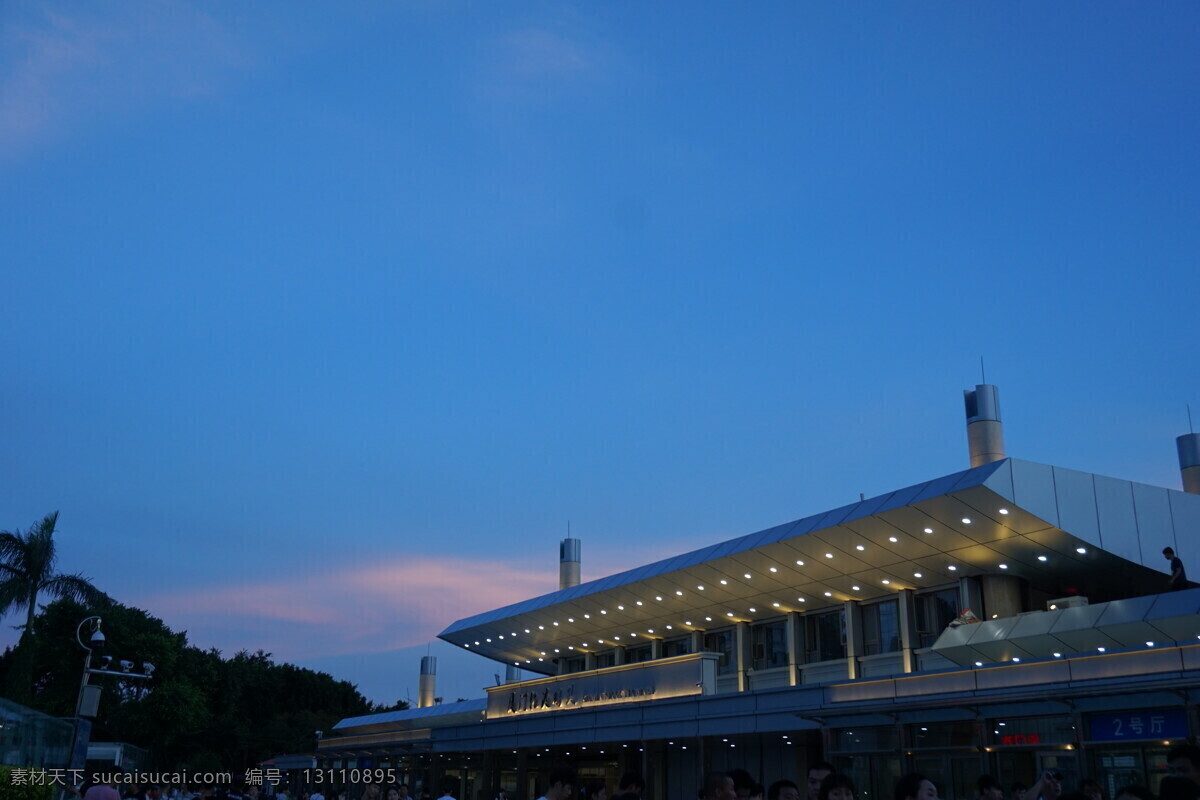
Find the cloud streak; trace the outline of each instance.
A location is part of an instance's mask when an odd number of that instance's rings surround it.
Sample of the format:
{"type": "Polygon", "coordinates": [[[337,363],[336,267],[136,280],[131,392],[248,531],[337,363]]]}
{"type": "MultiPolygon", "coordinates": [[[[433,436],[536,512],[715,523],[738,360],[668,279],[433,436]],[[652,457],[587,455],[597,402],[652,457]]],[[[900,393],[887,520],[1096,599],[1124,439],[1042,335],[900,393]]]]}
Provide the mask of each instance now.
{"type": "Polygon", "coordinates": [[[214,646],[225,651],[264,649],[285,660],[361,652],[380,652],[426,643],[448,624],[456,619],[557,590],[556,576],[550,570],[536,570],[484,559],[437,559],[420,557],[341,567],[301,576],[276,577],[250,583],[183,590],[130,598],[130,602],[160,617],[173,629],[189,631],[189,640],[202,647],[214,646]]]}
{"type": "Polygon", "coordinates": [[[0,94],[0,152],[10,157],[24,153],[37,144],[96,126],[107,117],[128,115],[155,101],[211,94],[232,73],[252,65],[250,52],[228,26],[184,0],[129,0],[96,8],[73,3],[57,4],[12,3],[6,23],[0,30],[0,80],[5,88],[0,94]]]}

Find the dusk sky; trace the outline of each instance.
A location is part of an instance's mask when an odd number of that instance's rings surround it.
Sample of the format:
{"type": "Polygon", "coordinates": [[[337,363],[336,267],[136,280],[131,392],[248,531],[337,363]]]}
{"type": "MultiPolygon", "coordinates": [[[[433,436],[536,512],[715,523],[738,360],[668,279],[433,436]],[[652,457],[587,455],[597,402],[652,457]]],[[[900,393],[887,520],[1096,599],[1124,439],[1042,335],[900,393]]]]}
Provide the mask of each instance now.
{"type": "MultiPolygon", "coordinates": [[[[83,573],[119,601],[146,609],[202,647],[259,650],[354,681],[374,701],[416,696],[419,654],[453,620],[557,589],[557,543],[570,530],[582,539],[585,580],[966,468],[962,391],[986,378],[999,386],[1010,455],[1178,489],[1174,438],[1200,417],[1200,4],[1189,2],[682,3],[222,2],[134,0],[107,3],[0,1],[0,529],[24,528],[57,508],[60,570],[83,573]]],[[[476,697],[503,667],[439,643],[440,695],[476,697]]],[[[0,644],[17,639],[8,616],[0,644]]]]}

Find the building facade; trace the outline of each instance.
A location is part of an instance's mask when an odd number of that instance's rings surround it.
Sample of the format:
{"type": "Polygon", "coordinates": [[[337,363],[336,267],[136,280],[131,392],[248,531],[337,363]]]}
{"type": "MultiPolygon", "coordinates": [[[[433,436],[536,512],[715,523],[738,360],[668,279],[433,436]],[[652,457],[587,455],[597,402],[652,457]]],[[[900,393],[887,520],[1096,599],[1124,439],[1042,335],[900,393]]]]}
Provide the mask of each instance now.
{"type": "MultiPolygon", "coordinates": [[[[632,768],[646,774],[649,798],[691,797],[704,771],[744,767],[764,782],[802,776],[811,762],[827,759],[854,778],[863,798],[889,798],[895,778],[914,769],[930,776],[951,800],[968,799],[980,774],[1029,783],[1045,768],[1062,772],[1069,788],[1085,775],[1099,778],[1108,791],[1164,775],[1166,750],[1200,732],[1195,702],[1200,671],[1200,589],[1166,592],[1164,546],[1186,553],[1200,530],[1200,496],[1006,457],[995,387],[981,386],[965,393],[971,468],[588,583],[578,583],[578,546],[563,545],[563,589],[452,623],[439,638],[509,666],[510,683],[490,689],[486,699],[343,720],[320,744],[318,759],[332,770],[385,766],[415,784],[457,780],[460,798],[489,800],[502,787],[523,799],[537,797],[551,763],[570,761],[585,778],[604,778],[612,791],[617,775],[632,768]]],[[[1180,437],[1180,460],[1187,485],[1189,458],[1200,439],[1180,437]]]]}

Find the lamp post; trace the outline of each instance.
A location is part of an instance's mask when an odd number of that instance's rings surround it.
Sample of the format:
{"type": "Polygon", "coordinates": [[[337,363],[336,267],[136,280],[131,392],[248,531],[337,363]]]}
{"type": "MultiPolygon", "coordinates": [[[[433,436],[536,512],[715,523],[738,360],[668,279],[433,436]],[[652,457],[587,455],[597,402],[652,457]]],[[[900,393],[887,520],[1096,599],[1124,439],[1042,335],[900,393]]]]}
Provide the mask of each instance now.
{"type": "Polygon", "coordinates": [[[150,680],[155,668],[150,662],[143,662],[141,673],[133,672],[133,661],[119,660],[120,671],[108,669],[114,656],[102,656],[100,669],[92,667],[93,652],[105,646],[105,637],[100,627],[102,621],[100,616],[89,616],[80,622],[76,631],[77,642],[86,652],[76,709],[69,768],[73,770],[82,770],[85,766],[93,719],[97,716],[102,687],[90,684],[90,676],[116,676],[125,679],[150,680]],[[83,642],[83,631],[90,623],[93,628],[88,645],[83,642]]]}

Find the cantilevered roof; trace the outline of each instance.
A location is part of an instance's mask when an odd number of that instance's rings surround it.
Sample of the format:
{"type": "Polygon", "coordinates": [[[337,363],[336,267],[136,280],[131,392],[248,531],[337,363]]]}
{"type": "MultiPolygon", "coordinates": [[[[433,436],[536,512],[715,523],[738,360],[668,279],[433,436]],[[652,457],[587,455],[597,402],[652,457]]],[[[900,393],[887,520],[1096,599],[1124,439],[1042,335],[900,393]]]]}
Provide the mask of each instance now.
{"type": "Polygon", "coordinates": [[[1154,648],[1180,643],[1195,643],[1200,634],[1200,588],[1127,598],[1102,603],[1030,612],[1016,616],[947,628],[934,644],[933,651],[961,666],[1027,659],[1059,658],[1081,653],[1101,653],[1132,648],[1154,648]]]}
{"type": "Polygon", "coordinates": [[[1053,596],[1078,593],[1107,599],[1158,590],[1163,579],[1162,546],[1178,547],[1176,532],[1200,530],[1200,496],[1014,459],[1006,459],[939,478],[455,622],[439,638],[492,658],[539,672],[554,673],[553,659],[720,627],[736,622],[768,619],[792,611],[815,611],[848,601],[884,597],[904,589],[923,589],[951,584],[961,577],[982,574],[1015,574],[1053,596]]]}

